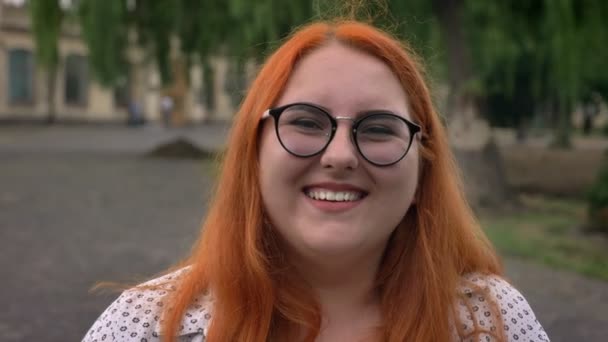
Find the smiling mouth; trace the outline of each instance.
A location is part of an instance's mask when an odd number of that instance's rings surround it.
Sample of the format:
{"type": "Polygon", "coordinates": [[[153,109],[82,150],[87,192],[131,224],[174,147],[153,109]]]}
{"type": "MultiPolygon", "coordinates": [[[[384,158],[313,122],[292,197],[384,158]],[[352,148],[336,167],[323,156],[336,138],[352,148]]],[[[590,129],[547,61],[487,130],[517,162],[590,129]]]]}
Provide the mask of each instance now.
{"type": "Polygon", "coordinates": [[[333,202],[352,202],[357,201],[361,199],[367,195],[366,193],[358,191],[335,191],[324,189],[315,188],[313,189],[305,189],[304,194],[308,197],[315,200],[333,202]]]}

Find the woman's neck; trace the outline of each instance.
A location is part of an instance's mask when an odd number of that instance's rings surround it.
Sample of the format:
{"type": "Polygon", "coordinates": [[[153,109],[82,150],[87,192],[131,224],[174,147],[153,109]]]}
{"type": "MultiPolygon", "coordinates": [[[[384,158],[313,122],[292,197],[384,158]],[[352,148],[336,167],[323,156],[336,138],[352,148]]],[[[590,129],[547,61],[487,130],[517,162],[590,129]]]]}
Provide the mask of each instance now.
{"type": "Polygon", "coordinates": [[[302,258],[291,258],[298,272],[312,288],[320,301],[323,316],[337,318],[352,315],[357,315],[357,311],[378,307],[379,300],[376,288],[376,276],[383,253],[378,253],[347,257],[302,258]]]}
{"type": "Polygon", "coordinates": [[[347,257],[344,252],[339,255],[319,257],[304,257],[300,254],[287,253],[285,256],[296,270],[299,276],[311,287],[319,302],[322,318],[321,330],[316,342],[335,341],[369,341],[378,340],[378,328],[382,322],[380,306],[380,300],[376,284],[376,277],[383,253],[383,249],[375,253],[363,253],[347,257]]]}

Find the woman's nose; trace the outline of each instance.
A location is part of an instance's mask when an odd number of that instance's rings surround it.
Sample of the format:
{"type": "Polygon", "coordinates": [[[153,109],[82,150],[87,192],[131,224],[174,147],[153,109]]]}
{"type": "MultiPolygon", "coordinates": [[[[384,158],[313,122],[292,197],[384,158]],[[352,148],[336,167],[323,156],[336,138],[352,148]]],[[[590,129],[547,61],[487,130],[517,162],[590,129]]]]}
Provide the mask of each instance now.
{"type": "Polygon", "coordinates": [[[322,153],[321,158],[321,163],[324,168],[347,169],[355,169],[359,163],[359,156],[351,134],[352,130],[351,125],[347,124],[338,125],[337,130],[329,144],[322,153]]]}

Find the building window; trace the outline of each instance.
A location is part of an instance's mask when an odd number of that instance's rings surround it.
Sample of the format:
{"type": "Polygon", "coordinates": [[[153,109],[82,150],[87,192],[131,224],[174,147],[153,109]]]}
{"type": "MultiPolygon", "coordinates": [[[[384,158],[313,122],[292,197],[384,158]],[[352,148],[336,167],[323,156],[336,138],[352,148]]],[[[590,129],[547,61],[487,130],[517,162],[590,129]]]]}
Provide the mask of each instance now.
{"type": "Polygon", "coordinates": [[[31,52],[23,49],[15,49],[9,51],[9,86],[8,93],[9,103],[14,104],[29,104],[33,103],[34,95],[34,71],[33,56],[31,52]]]}
{"type": "Polygon", "coordinates": [[[86,105],[87,101],[88,87],[88,66],[86,58],[84,56],[76,55],[70,55],[66,57],[65,68],[65,103],[71,105],[86,105]]]}

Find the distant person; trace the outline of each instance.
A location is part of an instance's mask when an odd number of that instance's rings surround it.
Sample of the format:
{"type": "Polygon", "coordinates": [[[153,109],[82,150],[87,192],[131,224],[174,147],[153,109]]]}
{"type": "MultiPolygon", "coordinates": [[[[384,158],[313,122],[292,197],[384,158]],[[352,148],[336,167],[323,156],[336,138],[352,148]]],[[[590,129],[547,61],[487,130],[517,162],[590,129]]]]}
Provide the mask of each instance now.
{"type": "Polygon", "coordinates": [[[596,99],[592,99],[583,106],[583,134],[587,136],[590,135],[593,129],[593,121],[595,117],[599,112],[599,104],[594,100],[596,99]]]}
{"type": "Polygon", "coordinates": [[[235,118],[216,191],[198,240],[189,257],[162,276],[124,292],[95,322],[83,340],[154,341],[261,342],[270,341],[549,341],[547,336],[524,297],[503,278],[499,259],[466,203],[440,115],[434,110],[423,72],[411,50],[389,34],[357,21],[315,22],[300,29],[266,60],[235,118]]]}
{"type": "Polygon", "coordinates": [[[171,118],[174,107],[174,102],[172,97],[167,95],[166,95],[162,97],[161,102],[161,107],[162,117],[163,123],[165,127],[169,127],[171,124],[171,118]]]}
{"type": "Polygon", "coordinates": [[[130,126],[134,126],[143,125],[144,123],[144,119],[143,112],[141,106],[138,101],[134,100],[129,101],[128,112],[128,120],[127,124],[130,126]]]}

